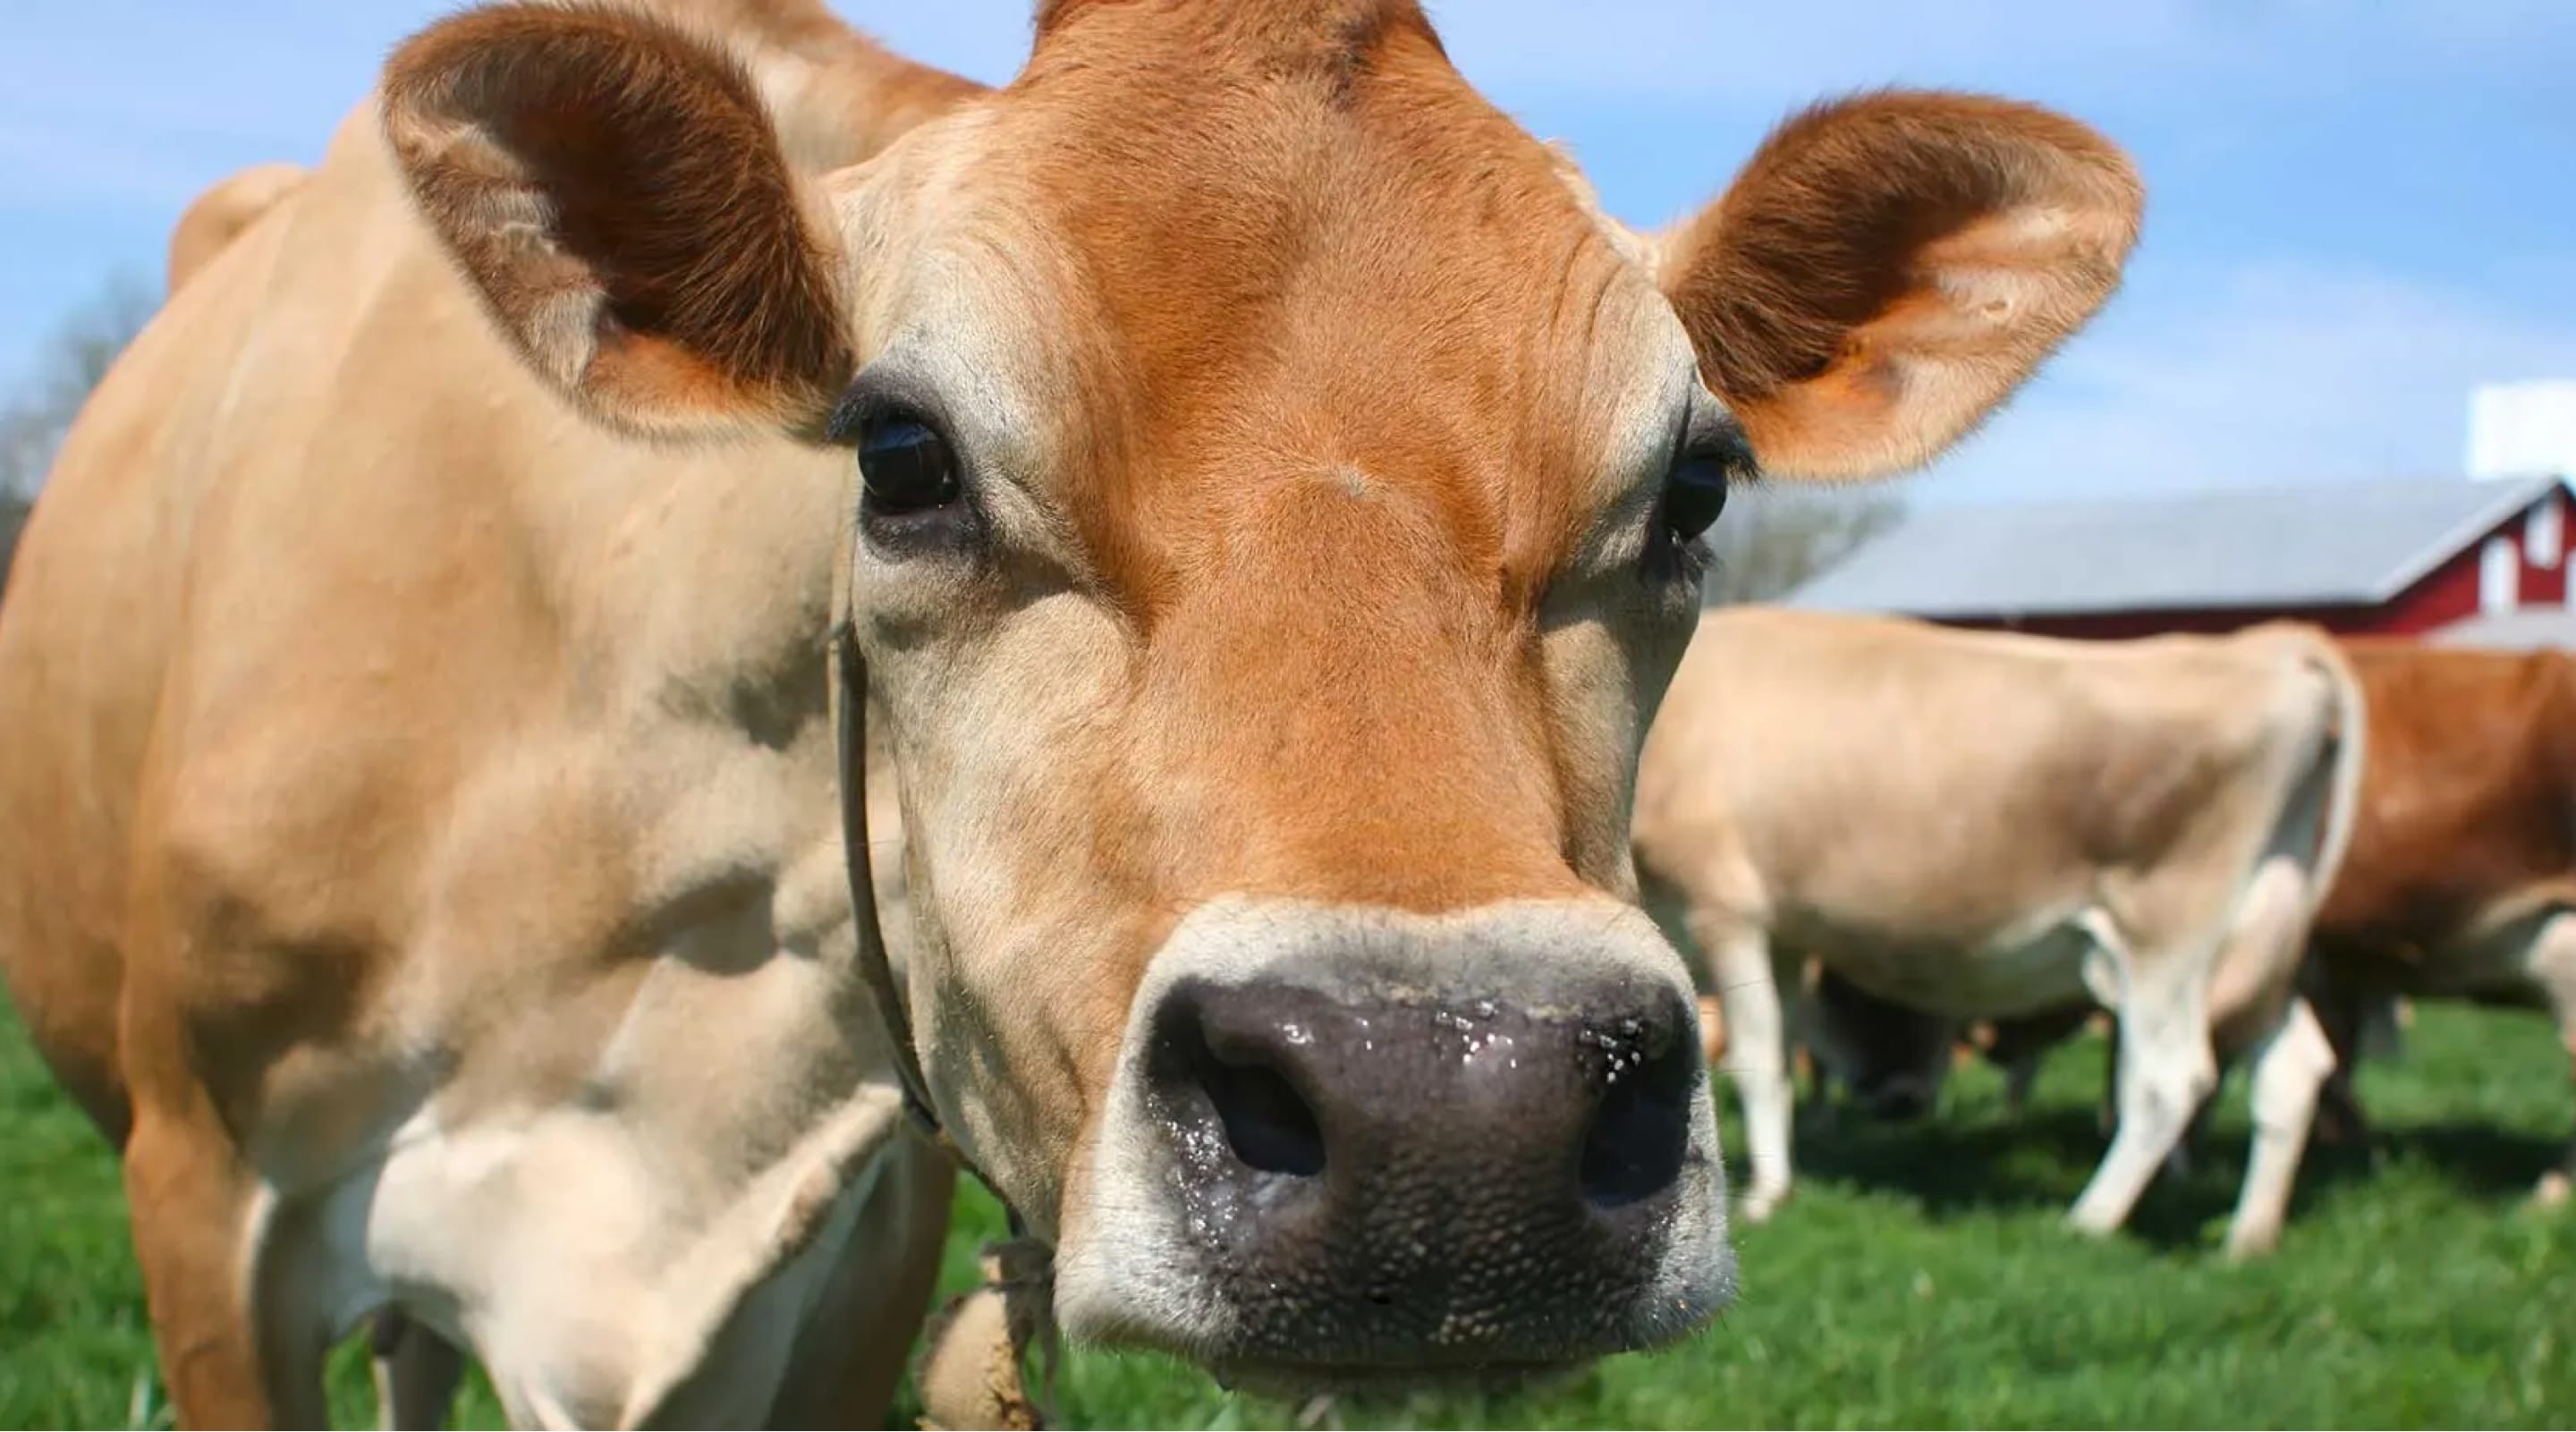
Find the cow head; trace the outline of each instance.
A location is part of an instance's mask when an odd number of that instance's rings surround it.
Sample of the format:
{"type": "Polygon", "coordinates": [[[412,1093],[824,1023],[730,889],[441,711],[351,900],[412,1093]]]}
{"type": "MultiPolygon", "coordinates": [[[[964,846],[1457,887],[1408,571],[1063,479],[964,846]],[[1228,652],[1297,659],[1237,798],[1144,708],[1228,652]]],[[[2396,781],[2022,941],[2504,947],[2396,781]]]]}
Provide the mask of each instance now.
{"type": "Polygon", "coordinates": [[[1412,0],[1049,1],[1026,69],[1006,90],[960,94],[865,162],[822,173],[792,167],[751,73],[714,45],[654,19],[599,8],[503,7],[452,18],[411,41],[389,68],[385,128],[424,212],[529,364],[600,420],[663,440],[756,429],[847,455],[847,598],[902,782],[914,927],[908,998],[941,1119],[1059,1253],[1059,1311],[1072,1335],[1173,1349],[1224,1372],[1311,1381],[1561,1365],[1687,1333],[1730,1295],[1722,1174],[1685,966],[1632,906],[1627,804],[1639,739],[1695,623],[1706,533],[1733,482],[1886,475],[1930,459],[1996,404],[2111,291],[2138,224],[2139,185],[2114,148],[2066,118],[1985,98],[1890,92],[1818,108],[1785,124],[1717,203],[1664,236],[1632,236],[1597,211],[1573,171],[1464,84],[1412,0]]]}

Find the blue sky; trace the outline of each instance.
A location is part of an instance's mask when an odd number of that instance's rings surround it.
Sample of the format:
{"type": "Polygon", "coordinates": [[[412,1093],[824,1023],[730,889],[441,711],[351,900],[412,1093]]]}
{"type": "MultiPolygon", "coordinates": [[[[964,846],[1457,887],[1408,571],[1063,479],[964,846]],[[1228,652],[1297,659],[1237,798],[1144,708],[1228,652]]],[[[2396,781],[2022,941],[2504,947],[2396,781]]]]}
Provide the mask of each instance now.
{"type": "MultiPolygon", "coordinates": [[[[2147,236],[2114,306],[1989,428],[1912,489],[1924,500],[1984,500],[2456,472],[2462,461],[2467,393],[2473,382],[2576,374],[2576,4],[2561,0],[1794,0],[1435,0],[1431,7],[1462,70],[1535,132],[1572,143],[1617,214],[1657,224],[1707,199],[1781,113],[1819,95],[1889,82],[1967,86],[2055,104],[2100,126],[2132,150],[2150,185],[2147,236]]],[[[453,5],[422,0],[17,0],[0,19],[0,382],[19,373],[58,318],[120,269],[156,284],[170,222],[199,188],[237,167],[274,158],[311,161],[392,42],[453,5]]],[[[1007,77],[1025,51],[1027,0],[838,0],[845,15],[910,54],[990,81],[1007,77]]]]}

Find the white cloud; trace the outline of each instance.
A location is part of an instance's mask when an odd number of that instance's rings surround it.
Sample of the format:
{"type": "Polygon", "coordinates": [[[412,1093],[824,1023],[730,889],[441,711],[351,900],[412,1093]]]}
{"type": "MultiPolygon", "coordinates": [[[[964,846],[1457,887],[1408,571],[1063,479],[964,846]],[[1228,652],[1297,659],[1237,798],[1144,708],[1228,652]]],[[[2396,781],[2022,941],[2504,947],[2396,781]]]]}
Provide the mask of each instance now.
{"type": "Polygon", "coordinates": [[[2463,470],[2468,390],[2481,381],[2576,374],[2576,285],[2559,276],[2554,302],[2515,305],[2359,267],[2271,262],[2215,273],[2174,269],[2140,276],[2162,293],[2154,304],[2119,299],[2098,328],[2073,340],[2042,379],[1917,486],[1921,501],[1972,500],[2088,492],[2165,492],[2202,487],[2457,474],[2463,470]]]}

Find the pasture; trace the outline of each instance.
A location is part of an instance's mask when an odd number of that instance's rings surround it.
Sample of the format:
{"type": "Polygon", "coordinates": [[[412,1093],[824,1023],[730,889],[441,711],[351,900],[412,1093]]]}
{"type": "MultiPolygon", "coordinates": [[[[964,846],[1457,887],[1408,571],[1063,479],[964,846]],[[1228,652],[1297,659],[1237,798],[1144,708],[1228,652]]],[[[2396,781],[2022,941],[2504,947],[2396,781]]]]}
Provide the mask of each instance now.
{"type": "MultiPolygon", "coordinates": [[[[2576,1123],[2564,1063],[2546,1022],[2532,1017],[2427,1005],[2400,1060],[2365,1065],[2360,1091],[2380,1133],[2379,1155],[2312,1149],[2283,1249],[2266,1263],[2232,1268],[2214,1252],[2241,1168],[2245,1127],[2241,1076],[2232,1085],[2190,1179],[2152,1188],[2125,1237],[2094,1245],[2061,1231],[2058,1220],[2102,1148],[2093,1123],[2104,1050],[2090,1039],[2058,1051],[2024,1124],[2006,1124],[1998,1078],[1980,1067],[1953,1081],[1944,1114],[1914,1128],[1800,1125],[1801,1191],[1775,1224],[1742,1231],[1744,1293],[1739,1307],[1698,1341],[1658,1356],[1621,1358],[1539,1396],[1371,1407],[1293,1407],[1229,1397],[1199,1374],[1156,1359],[1073,1353],[1064,1363],[1056,1408],[1063,1426],[1286,1427],[1300,1425],[1767,1426],[2561,1426],[2576,1403],[2576,1315],[2565,1290],[2576,1261],[2576,1213],[2535,1214],[2522,1201],[2576,1123]]],[[[167,1426],[113,1161],[43,1072],[11,1013],[0,1006],[0,1426],[167,1426]]],[[[979,1241],[999,1231],[995,1205],[970,1190],[950,1239],[948,1287],[965,1285],[979,1241]]],[[[338,1425],[375,1425],[365,1366],[355,1345],[343,1348],[331,1382],[338,1425]]],[[[459,1425],[499,1426],[497,1406],[478,1384],[460,1407],[459,1425]]]]}

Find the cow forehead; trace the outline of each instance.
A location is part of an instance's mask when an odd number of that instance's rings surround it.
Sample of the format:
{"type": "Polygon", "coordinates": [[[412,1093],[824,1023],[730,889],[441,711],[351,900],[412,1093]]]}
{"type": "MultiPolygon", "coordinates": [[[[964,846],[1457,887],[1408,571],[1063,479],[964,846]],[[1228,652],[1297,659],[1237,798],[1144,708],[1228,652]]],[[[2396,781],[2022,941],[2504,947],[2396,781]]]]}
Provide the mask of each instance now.
{"type": "Polygon", "coordinates": [[[1102,5],[1043,37],[1027,72],[973,121],[968,180],[982,254],[1007,256],[1018,292],[982,310],[1015,312],[1038,362],[1054,449],[1040,460],[1080,521],[1117,526],[1088,545],[1187,568],[1192,540],[1225,532],[1289,481],[1312,478],[1426,514],[1478,564],[1544,579],[1606,504],[1631,490],[1674,438],[1693,367],[1672,311],[1552,153],[1470,89],[1408,6],[1306,6],[1311,24],[1247,24],[1251,12],[1279,21],[1287,7],[1102,5]]]}

